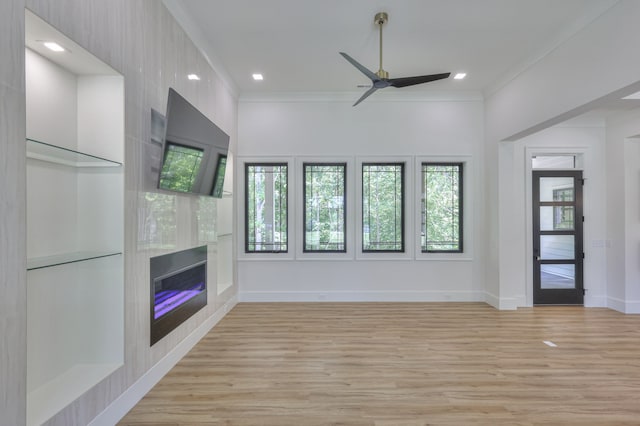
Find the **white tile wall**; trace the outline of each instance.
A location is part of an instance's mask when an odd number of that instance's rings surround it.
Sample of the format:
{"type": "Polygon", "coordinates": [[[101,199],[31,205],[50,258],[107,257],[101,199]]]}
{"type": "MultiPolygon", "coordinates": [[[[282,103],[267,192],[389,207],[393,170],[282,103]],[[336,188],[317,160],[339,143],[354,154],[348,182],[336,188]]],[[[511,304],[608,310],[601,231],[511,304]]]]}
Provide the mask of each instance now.
{"type": "Polygon", "coordinates": [[[23,143],[25,136],[24,65],[24,1],[0,2],[0,105],[0,414],[0,425],[23,425],[26,418],[26,287],[25,192],[25,151],[23,143]]]}
{"type": "Polygon", "coordinates": [[[0,414],[0,425],[19,425],[24,423],[26,383],[26,286],[25,189],[24,109],[24,92],[0,84],[0,252],[0,414]]]}
{"type": "MultiPolygon", "coordinates": [[[[125,366],[105,380],[51,420],[50,425],[87,424],[190,333],[212,316],[223,303],[237,294],[236,285],[219,296],[216,291],[209,291],[209,305],[153,348],[149,348],[149,258],[164,252],[138,243],[138,215],[146,206],[144,185],[140,168],[145,165],[146,146],[150,136],[150,108],[165,112],[168,86],[175,88],[230,134],[233,147],[237,132],[237,100],[206,62],[159,0],[13,0],[0,3],[0,58],[0,170],[0,364],[0,425],[22,425],[25,421],[26,366],[25,211],[25,157],[24,153],[25,123],[24,88],[24,6],[28,8],[125,76],[125,324],[125,366]],[[186,74],[194,71],[202,75],[200,82],[187,81],[186,74]]],[[[194,213],[198,203],[190,196],[172,195],[176,202],[177,231],[175,251],[199,245],[194,213]]],[[[209,270],[209,276],[217,276],[216,270],[209,270]]]]}

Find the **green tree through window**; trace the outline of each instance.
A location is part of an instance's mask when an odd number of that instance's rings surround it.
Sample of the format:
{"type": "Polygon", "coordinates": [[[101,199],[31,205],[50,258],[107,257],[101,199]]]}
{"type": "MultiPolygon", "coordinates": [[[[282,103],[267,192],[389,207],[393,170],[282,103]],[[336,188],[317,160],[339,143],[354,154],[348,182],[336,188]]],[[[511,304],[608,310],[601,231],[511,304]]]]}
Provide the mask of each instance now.
{"type": "Polygon", "coordinates": [[[315,164],[305,163],[303,167],[304,183],[304,221],[305,225],[304,240],[304,252],[346,252],[345,226],[346,222],[346,164],[315,164]]]}
{"type": "Polygon", "coordinates": [[[245,201],[246,205],[245,240],[245,249],[246,253],[265,252],[287,252],[288,250],[287,164],[276,164],[265,163],[261,164],[245,164],[245,201]]]}
{"type": "Polygon", "coordinates": [[[363,163],[362,168],[362,252],[404,252],[404,164],[400,163],[395,164],[379,163],[363,163]]]}
{"type": "Polygon", "coordinates": [[[192,192],[203,157],[203,151],[199,149],[183,146],[171,143],[167,143],[163,165],[160,176],[159,188],[183,192],[192,192]]]}
{"type": "Polygon", "coordinates": [[[463,252],[462,237],[462,179],[463,163],[423,163],[421,172],[422,204],[422,213],[421,246],[423,252],[463,252]]]}

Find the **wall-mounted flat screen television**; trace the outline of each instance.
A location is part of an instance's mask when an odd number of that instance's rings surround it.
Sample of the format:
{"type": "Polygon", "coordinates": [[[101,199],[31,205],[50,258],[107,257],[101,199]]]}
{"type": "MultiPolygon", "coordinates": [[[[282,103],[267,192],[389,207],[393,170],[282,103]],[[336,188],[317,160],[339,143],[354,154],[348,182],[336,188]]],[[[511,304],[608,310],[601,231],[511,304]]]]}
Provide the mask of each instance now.
{"type": "Polygon", "coordinates": [[[167,105],[165,135],[163,143],[163,152],[158,183],[158,188],[165,190],[206,195],[221,198],[223,193],[224,179],[229,143],[229,136],[178,93],[170,87],[167,105]]]}

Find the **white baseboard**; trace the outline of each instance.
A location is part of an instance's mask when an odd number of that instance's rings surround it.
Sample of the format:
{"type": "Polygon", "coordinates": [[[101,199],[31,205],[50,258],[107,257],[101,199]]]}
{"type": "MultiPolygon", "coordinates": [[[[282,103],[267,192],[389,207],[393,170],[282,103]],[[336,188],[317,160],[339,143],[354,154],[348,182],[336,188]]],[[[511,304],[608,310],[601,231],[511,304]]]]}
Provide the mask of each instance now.
{"type": "Polygon", "coordinates": [[[484,301],[488,304],[499,310],[515,310],[521,306],[526,306],[526,301],[515,298],[502,298],[490,293],[486,292],[482,295],[484,296],[484,301]]]}
{"type": "Polygon", "coordinates": [[[640,314],[640,301],[627,301],[625,304],[625,313],[628,314],[640,314]]]}
{"type": "Polygon", "coordinates": [[[103,411],[90,422],[88,426],[111,426],[117,423],[174,367],[177,362],[181,359],[238,303],[237,297],[234,296],[223,306],[174,348],[156,364],[152,367],[130,387],[125,391],[103,411]]]}
{"type": "Polygon", "coordinates": [[[597,308],[608,307],[607,303],[607,299],[606,296],[587,296],[589,295],[585,296],[585,301],[584,305],[585,307],[594,308],[599,307],[597,308]]]}
{"type": "Polygon", "coordinates": [[[640,314],[640,301],[627,301],[620,299],[612,297],[607,297],[607,307],[626,314],[640,314]]]}
{"type": "Polygon", "coordinates": [[[480,292],[466,291],[430,291],[410,291],[404,292],[372,291],[312,292],[270,291],[272,292],[241,292],[238,299],[242,302],[485,302],[484,293],[480,292]]]}

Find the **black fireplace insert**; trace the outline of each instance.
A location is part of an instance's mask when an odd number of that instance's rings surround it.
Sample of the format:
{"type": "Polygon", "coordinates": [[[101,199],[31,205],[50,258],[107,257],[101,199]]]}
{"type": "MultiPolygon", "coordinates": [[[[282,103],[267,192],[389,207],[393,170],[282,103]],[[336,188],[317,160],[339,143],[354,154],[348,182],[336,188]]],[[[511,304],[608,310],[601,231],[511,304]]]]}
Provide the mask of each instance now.
{"type": "Polygon", "coordinates": [[[150,316],[151,322],[150,345],[154,344],[173,330],[207,304],[207,246],[203,246],[150,258],[150,281],[151,309],[150,316]]]}

